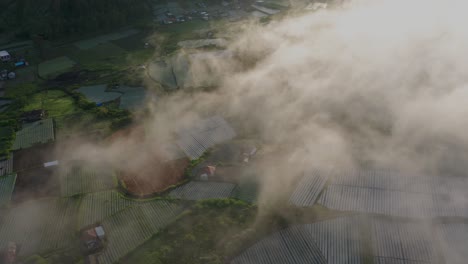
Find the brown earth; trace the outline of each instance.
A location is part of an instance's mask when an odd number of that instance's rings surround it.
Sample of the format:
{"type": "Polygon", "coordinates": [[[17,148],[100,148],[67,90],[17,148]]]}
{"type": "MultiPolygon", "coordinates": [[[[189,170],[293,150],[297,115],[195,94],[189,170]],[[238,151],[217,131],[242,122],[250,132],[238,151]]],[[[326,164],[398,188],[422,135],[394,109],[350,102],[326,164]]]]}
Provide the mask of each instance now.
{"type": "Polygon", "coordinates": [[[54,151],[54,144],[52,143],[45,144],[36,146],[26,149],[14,152],[13,163],[14,171],[16,171],[17,175],[13,197],[13,202],[21,202],[26,200],[52,196],[58,196],[60,191],[59,180],[55,172],[54,168],[44,168],[43,163],[58,159],[54,151]]]}
{"type": "Polygon", "coordinates": [[[167,161],[167,158],[162,155],[159,150],[149,148],[144,143],[145,135],[143,126],[137,126],[122,130],[115,133],[109,139],[110,143],[119,142],[122,144],[128,144],[130,149],[137,145],[142,147],[139,148],[139,156],[128,157],[128,162],[135,165],[128,168],[121,168],[118,174],[120,180],[124,183],[125,187],[130,194],[141,196],[145,196],[162,192],[172,185],[174,185],[184,179],[185,168],[189,165],[189,160],[185,158],[167,161]]]}

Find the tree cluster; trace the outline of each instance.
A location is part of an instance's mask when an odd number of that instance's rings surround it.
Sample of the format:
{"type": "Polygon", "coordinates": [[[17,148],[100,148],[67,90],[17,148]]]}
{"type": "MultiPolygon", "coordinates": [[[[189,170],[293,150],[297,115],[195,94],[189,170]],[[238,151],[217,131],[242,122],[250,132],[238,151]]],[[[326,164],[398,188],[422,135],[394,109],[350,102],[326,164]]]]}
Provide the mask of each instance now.
{"type": "Polygon", "coordinates": [[[56,38],[65,37],[74,34],[82,34],[116,28],[147,18],[151,16],[151,7],[148,0],[43,0],[39,1],[35,0],[0,0],[0,32],[12,30],[20,37],[26,38],[35,35],[42,35],[49,38],[56,38]]]}

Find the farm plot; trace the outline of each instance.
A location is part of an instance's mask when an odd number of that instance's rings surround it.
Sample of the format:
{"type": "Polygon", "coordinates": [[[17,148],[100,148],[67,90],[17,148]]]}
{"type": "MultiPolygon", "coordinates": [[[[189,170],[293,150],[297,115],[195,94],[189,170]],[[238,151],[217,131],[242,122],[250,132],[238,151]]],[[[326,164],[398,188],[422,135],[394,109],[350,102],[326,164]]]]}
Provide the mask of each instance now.
{"type": "Polygon", "coordinates": [[[427,263],[440,263],[437,260],[437,255],[434,242],[429,233],[430,229],[426,229],[419,223],[398,223],[385,220],[373,219],[371,223],[371,243],[373,247],[374,257],[376,263],[385,263],[394,259],[405,261],[400,263],[420,262],[427,263]]]}
{"type": "Polygon", "coordinates": [[[132,87],[124,86],[112,90],[114,91],[122,93],[120,100],[120,103],[119,108],[123,109],[132,110],[139,108],[141,108],[147,96],[147,91],[142,87],[132,87]]]}
{"type": "Polygon", "coordinates": [[[78,222],[78,227],[81,228],[93,224],[106,218],[134,204],[138,202],[136,202],[125,198],[120,194],[117,191],[111,190],[105,191],[86,194],[83,198],[79,209],[78,222]]]}
{"type": "Polygon", "coordinates": [[[13,172],[13,154],[11,154],[9,158],[5,159],[0,159],[0,176],[4,176],[9,174],[13,172]]]}
{"type": "Polygon", "coordinates": [[[192,127],[184,129],[179,129],[176,133],[178,136],[177,144],[186,154],[191,159],[196,159],[202,156],[205,151],[215,145],[229,140],[235,137],[236,134],[232,127],[220,116],[214,116],[210,118],[202,120],[193,125],[192,127]]]}
{"type": "Polygon", "coordinates": [[[439,241],[438,241],[441,246],[443,256],[445,261],[444,263],[460,264],[464,264],[468,258],[468,252],[466,249],[466,242],[468,235],[468,225],[465,223],[447,223],[437,225],[437,234],[439,241]]]}
{"type": "Polygon", "coordinates": [[[325,186],[329,175],[330,174],[316,171],[306,172],[305,174],[297,185],[296,189],[295,189],[290,198],[290,203],[291,203],[297,206],[306,207],[310,207],[314,205],[319,195],[325,186]]]}
{"type": "Polygon", "coordinates": [[[73,243],[74,235],[73,223],[77,207],[79,201],[72,199],[42,199],[23,203],[16,207],[10,209],[7,213],[0,227],[0,248],[5,248],[9,241],[14,241],[21,245],[20,256],[27,256],[36,253],[45,252],[68,247],[73,243]]]}
{"type": "Polygon", "coordinates": [[[60,178],[61,194],[66,197],[86,193],[100,191],[114,188],[116,185],[116,179],[111,171],[108,171],[103,169],[93,168],[93,166],[82,164],[80,165],[75,165],[67,166],[66,170],[62,170],[60,173],[60,178]]]}
{"type": "Polygon", "coordinates": [[[255,244],[233,260],[231,264],[264,263],[328,263],[332,264],[345,263],[362,263],[361,252],[361,238],[356,230],[359,222],[357,218],[353,217],[345,217],[337,219],[305,225],[290,227],[268,237],[255,244]]]}
{"type": "Polygon", "coordinates": [[[43,62],[38,65],[38,75],[42,78],[47,79],[52,78],[60,74],[68,71],[72,69],[76,64],[76,62],[65,56],[64,56],[43,62]]]}
{"type": "Polygon", "coordinates": [[[341,217],[331,220],[329,220],[306,225],[305,228],[316,240],[319,248],[327,260],[327,263],[363,263],[362,255],[362,242],[363,240],[359,232],[360,223],[362,222],[362,219],[358,217],[341,217]]]}
{"type": "Polygon", "coordinates": [[[233,191],[232,197],[250,203],[255,203],[257,202],[258,194],[258,189],[259,187],[257,183],[249,182],[243,182],[236,186],[234,190],[233,191]]]}
{"type": "Polygon", "coordinates": [[[102,85],[86,86],[80,87],[77,91],[85,95],[85,96],[88,100],[96,103],[96,104],[109,102],[115,100],[121,96],[121,93],[111,92],[106,92],[107,86],[108,85],[103,84],[102,85]]]}
{"type": "Polygon", "coordinates": [[[101,44],[116,40],[125,38],[138,33],[139,31],[135,29],[128,29],[126,30],[114,33],[103,35],[90,39],[79,41],[74,43],[76,47],[83,50],[87,50],[97,46],[101,44]]]}
{"type": "Polygon", "coordinates": [[[177,43],[177,45],[183,48],[194,48],[192,49],[199,48],[208,46],[225,47],[227,46],[227,42],[225,39],[220,38],[216,39],[207,39],[189,40],[181,41],[177,43]]]}
{"type": "Polygon", "coordinates": [[[215,182],[210,182],[192,181],[175,189],[169,193],[169,196],[174,198],[190,200],[196,200],[216,198],[226,198],[230,197],[236,185],[231,183],[215,182]]]}
{"type": "Polygon", "coordinates": [[[11,200],[12,194],[14,189],[16,178],[16,174],[12,174],[4,176],[0,176],[0,208],[3,207],[8,206],[11,200]]]}
{"type": "Polygon", "coordinates": [[[55,172],[55,167],[44,168],[44,163],[58,159],[58,154],[54,151],[55,145],[51,143],[46,144],[34,146],[30,148],[19,150],[14,153],[14,157],[13,164],[14,170],[17,174],[16,184],[13,197],[16,202],[33,198],[36,199],[41,197],[60,196],[60,188],[59,181],[55,172]]]}
{"type": "Polygon", "coordinates": [[[106,219],[101,223],[107,232],[108,242],[104,251],[99,256],[99,263],[108,264],[114,263],[150,238],[169,223],[174,220],[181,210],[181,207],[166,201],[158,200],[148,202],[125,209],[106,219]]]}
{"type": "Polygon", "coordinates": [[[178,86],[176,78],[173,71],[172,64],[169,62],[158,61],[154,61],[148,64],[148,74],[151,79],[156,82],[164,86],[165,88],[170,89],[174,89],[178,88],[178,86]]]}
{"type": "Polygon", "coordinates": [[[118,46],[114,44],[110,43],[104,43],[93,47],[89,49],[83,50],[78,49],[76,52],[70,54],[70,57],[80,63],[84,67],[89,69],[93,69],[101,65],[113,66],[125,64],[126,60],[124,55],[126,51],[118,46]]]}
{"type": "Polygon", "coordinates": [[[16,133],[16,138],[12,149],[16,150],[28,148],[36,144],[45,143],[52,141],[55,139],[53,119],[46,119],[27,124],[24,124],[22,129],[16,133]]]}
{"type": "Polygon", "coordinates": [[[332,178],[331,183],[325,190],[319,199],[319,203],[331,209],[346,211],[353,211],[382,214],[407,217],[426,217],[451,216],[468,217],[468,204],[465,202],[468,197],[461,197],[467,187],[467,183],[463,179],[459,179],[452,177],[443,177],[415,176],[393,173],[386,171],[358,171],[345,174],[338,174],[332,178]]]}

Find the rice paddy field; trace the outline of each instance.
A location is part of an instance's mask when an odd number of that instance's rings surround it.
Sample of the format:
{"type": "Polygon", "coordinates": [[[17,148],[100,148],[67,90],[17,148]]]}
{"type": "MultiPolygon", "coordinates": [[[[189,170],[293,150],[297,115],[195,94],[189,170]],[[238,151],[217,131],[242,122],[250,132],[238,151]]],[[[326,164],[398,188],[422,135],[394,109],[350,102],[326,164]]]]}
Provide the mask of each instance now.
{"type": "Polygon", "coordinates": [[[43,62],[38,65],[38,75],[42,78],[47,79],[52,78],[60,74],[68,71],[72,69],[76,64],[76,62],[71,59],[70,58],[65,56],[61,56],[61,57],[56,58],[46,61],[43,62]]]}

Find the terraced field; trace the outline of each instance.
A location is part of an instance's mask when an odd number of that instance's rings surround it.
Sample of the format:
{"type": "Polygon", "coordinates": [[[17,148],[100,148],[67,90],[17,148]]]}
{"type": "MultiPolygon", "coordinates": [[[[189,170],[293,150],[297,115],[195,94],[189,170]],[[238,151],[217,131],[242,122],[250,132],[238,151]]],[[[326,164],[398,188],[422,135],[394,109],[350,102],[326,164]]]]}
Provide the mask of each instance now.
{"type": "Polygon", "coordinates": [[[22,246],[20,253],[21,256],[26,256],[35,253],[60,249],[70,246],[74,239],[74,221],[79,201],[75,199],[61,199],[47,198],[23,203],[20,205],[9,210],[5,216],[0,226],[0,248],[4,248],[10,241],[14,241],[22,246]]]}
{"type": "Polygon", "coordinates": [[[24,149],[40,143],[46,143],[55,139],[53,119],[45,119],[28,124],[24,125],[22,129],[16,133],[16,138],[12,149],[15,150],[24,149]]]}
{"type": "Polygon", "coordinates": [[[172,221],[181,211],[181,207],[166,201],[156,200],[133,206],[119,212],[103,221],[102,224],[108,234],[108,243],[105,250],[99,256],[99,262],[105,264],[110,264],[115,262],[146,241],[172,221]]]}
{"type": "Polygon", "coordinates": [[[61,194],[66,197],[68,196],[105,190],[114,188],[116,185],[116,179],[111,171],[99,170],[88,165],[83,165],[81,166],[72,166],[67,169],[67,171],[62,171],[60,174],[60,180],[61,194]]]}

